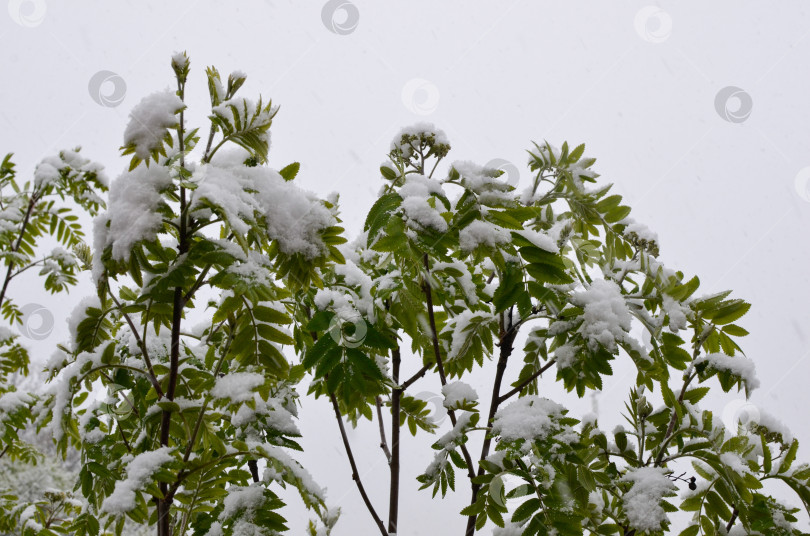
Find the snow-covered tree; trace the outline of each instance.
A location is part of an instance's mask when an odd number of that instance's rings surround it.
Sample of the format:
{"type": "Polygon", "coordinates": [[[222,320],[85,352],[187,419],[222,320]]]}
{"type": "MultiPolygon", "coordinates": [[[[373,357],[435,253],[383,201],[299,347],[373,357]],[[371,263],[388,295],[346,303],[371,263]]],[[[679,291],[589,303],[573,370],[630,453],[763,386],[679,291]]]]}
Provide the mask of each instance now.
{"type": "Polygon", "coordinates": [[[13,327],[21,325],[23,332],[38,337],[37,327],[27,324],[25,305],[21,307],[10,297],[21,274],[33,269],[37,270],[46,290],[54,294],[62,292],[77,282],[78,273],[89,263],[90,255],[77,213],[96,214],[104,205],[101,195],[107,191],[107,179],[100,165],[85,158],[77,147],[44,159],[36,167],[33,180],[19,183],[11,154],[7,154],[0,165],[0,253],[5,271],[0,296],[0,310],[7,325],[0,326],[0,532],[29,535],[64,527],[81,508],[68,483],[70,473],[39,449],[31,429],[33,417],[31,409],[39,401],[36,393],[18,388],[18,383],[29,376],[29,350],[13,327]]]}
{"type": "Polygon", "coordinates": [[[714,413],[697,405],[715,380],[725,392],[735,387],[748,393],[758,386],[752,361],[742,353],[736,341],[748,332],[735,323],[751,306],[727,292],[697,297],[699,281],[660,263],[657,235],[631,217],[620,196],[610,194],[611,185],[600,185],[582,146],[536,144],[528,151],[532,185],[519,192],[498,171],[467,162],[453,162],[444,178],[435,176],[438,165],[448,154],[451,145],[443,132],[426,123],[399,131],[380,171],[385,183],[366,220],[365,231],[345,253],[346,263],[335,266],[326,279],[327,287],[311,293],[313,342],[302,362],[315,378],[311,392],[330,397],[336,416],[373,418],[376,409],[382,445],[390,465],[390,500],[387,526],[363,489],[341,421],[340,428],[357,484],[381,535],[394,534],[408,522],[399,512],[400,426],[436,432],[427,403],[409,394],[424,375],[438,374],[451,426],[433,445],[434,456],[417,480],[435,493],[458,488],[458,473],[470,484],[471,500],[461,514],[467,517],[467,536],[493,522],[497,536],[549,534],[660,534],[674,529],[667,514],[681,510],[692,514],[681,534],[800,534],[794,524],[798,509],[786,506],[762,490],[764,480],[780,480],[796,492],[806,510],[810,507],[810,466],[794,466],[798,443],[781,423],[765,415],[751,426],[728,430],[714,413]],[[537,380],[553,374],[574,397],[600,390],[616,359],[629,359],[638,372],[629,386],[625,416],[631,427],[603,431],[593,416],[573,416],[561,401],[544,398],[537,380]],[[472,370],[491,366],[492,390],[485,398],[462,381],[472,370]],[[405,358],[422,366],[410,378],[400,375],[405,358]],[[504,386],[505,372],[519,368],[516,382],[504,386]],[[674,473],[686,460],[697,476],[674,473]],[[522,352],[514,349],[520,332],[526,335],[522,352]],[[505,499],[524,498],[511,512],[505,499]],[[383,416],[382,406],[390,407],[390,421],[383,416]],[[676,500],[677,483],[686,493],[676,500]]]}
{"type": "Polygon", "coordinates": [[[261,98],[254,101],[237,94],[246,76],[234,71],[224,82],[216,69],[207,69],[211,105],[208,134],[198,149],[198,130],[187,126],[184,99],[189,63],[184,53],[171,60],[178,88],[150,94],[133,108],[124,136],[123,154],[132,156],[128,169],[111,182],[107,210],[95,220],[92,274],[98,293],[82,301],[70,319],[72,339],[47,363],[53,379],[39,410],[38,425],[52,433],[60,453],[75,444],[83,453],[79,487],[90,506],[71,528],[78,534],[96,534],[99,524],[119,533],[126,519],[155,526],[158,534],[277,534],[286,529],[277,489],[292,485],[328,528],[336,518],[325,509],[323,491],[288,451],[298,449],[295,386],[303,372],[285,357],[283,346],[295,344],[290,328],[300,290],[320,280],[319,272],[329,261],[342,259],[335,246],[343,242],[335,201],[323,201],[294,185],[297,163],[278,171],[268,168],[269,129],[278,109],[261,98]]]}

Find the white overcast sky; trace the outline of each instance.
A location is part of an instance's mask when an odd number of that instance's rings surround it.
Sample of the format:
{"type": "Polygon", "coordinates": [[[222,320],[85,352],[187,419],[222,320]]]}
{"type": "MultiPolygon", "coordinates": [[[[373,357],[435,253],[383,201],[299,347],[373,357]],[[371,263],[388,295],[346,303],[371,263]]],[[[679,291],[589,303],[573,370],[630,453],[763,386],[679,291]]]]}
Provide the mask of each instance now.
{"type": "MultiPolygon", "coordinates": [[[[186,49],[193,65],[188,91],[191,121],[203,126],[208,104],[203,67],[214,64],[225,74],[238,68],[249,74],[244,95],[263,94],[282,106],[273,127],[272,166],[301,161],[300,184],[320,194],[340,192],[343,217],[350,235],[358,231],[380,185],[378,167],[396,130],[415,121],[430,121],[446,131],[454,147],[449,159],[486,163],[498,157],[515,163],[527,185],[526,153],[531,141],[587,143],[587,154],[598,159],[596,169],[633,208],[633,216],[659,233],[663,262],[690,275],[699,274],[705,294],[729,288],[754,305],[742,324],[752,332],[741,344],[756,363],[762,384],[747,409],[764,408],[789,423],[803,445],[799,459],[810,460],[808,339],[810,335],[810,224],[810,14],[807,2],[557,2],[378,2],[355,0],[334,11],[322,2],[257,1],[247,2],[71,2],[11,0],[7,15],[0,15],[0,152],[14,152],[20,173],[29,174],[41,157],[80,144],[86,156],[102,162],[114,178],[128,161],[117,156],[129,110],[145,95],[172,85],[170,54],[186,49]]],[[[329,492],[331,504],[343,506],[344,518],[335,536],[375,533],[353,484],[326,401],[320,400],[303,405],[304,461],[329,492]]],[[[443,503],[416,489],[415,477],[432,459],[428,440],[406,439],[400,535],[460,533],[463,520],[445,509],[459,510],[469,491],[459,480],[460,493],[443,503]]],[[[352,434],[361,467],[380,514],[387,518],[386,471],[375,428],[367,424],[352,434]]],[[[33,287],[15,292],[18,303],[46,303],[57,321],[53,332],[36,346],[40,360],[68,333],[62,319],[88,288],[85,284],[55,305],[33,287]]],[[[617,424],[626,390],[618,388],[599,397],[600,418],[617,424]]],[[[590,409],[592,400],[576,401],[544,383],[545,392],[580,414],[590,409]]],[[[711,398],[718,415],[743,406],[737,394],[711,398]]],[[[299,535],[307,517],[292,499],[291,525],[299,535]]],[[[416,390],[437,392],[438,381],[430,378],[416,390]]],[[[483,389],[486,374],[472,381],[483,389]]]]}

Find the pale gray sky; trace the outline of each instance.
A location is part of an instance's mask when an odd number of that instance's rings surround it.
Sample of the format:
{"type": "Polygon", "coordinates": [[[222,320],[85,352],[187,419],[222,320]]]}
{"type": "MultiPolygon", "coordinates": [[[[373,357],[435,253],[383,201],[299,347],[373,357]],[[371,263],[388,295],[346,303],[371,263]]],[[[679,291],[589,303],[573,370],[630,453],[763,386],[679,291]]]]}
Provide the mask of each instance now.
{"type": "MultiPolygon", "coordinates": [[[[188,94],[191,120],[202,126],[208,101],[203,67],[213,64],[225,73],[238,68],[249,74],[244,94],[261,93],[282,106],[273,127],[272,166],[301,161],[300,184],[320,194],[338,191],[348,232],[357,233],[380,184],[377,169],[396,130],[415,121],[430,121],[446,131],[454,147],[449,159],[485,163],[497,157],[516,163],[526,185],[525,151],[532,141],[587,143],[587,154],[598,159],[596,169],[634,209],[633,216],[659,233],[663,262],[702,279],[704,293],[730,288],[754,305],[742,324],[752,332],[742,343],[747,355],[755,360],[762,385],[747,408],[763,407],[788,422],[804,446],[799,459],[810,460],[809,404],[810,220],[810,14],[807,2],[663,2],[649,5],[644,1],[558,3],[524,1],[491,3],[462,1],[389,3],[354,0],[333,12],[321,2],[60,2],[44,0],[10,0],[7,16],[1,16],[0,152],[14,151],[20,172],[29,173],[40,158],[62,148],[82,145],[87,156],[103,163],[114,178],[128,162],[117,155],[129,111],[144,95],[171,85],[170,54],[185,49],[193,62],[188,94]]],[[[326,401],[307,402],[302,410],[306,464],[345,514],[336,536],[375,532],[353,484],[326,401]]],[[[460,510],[470,492],[460,480],[460,492],[443,503],[416,489],[415,477],[431,460],[430,439],[406,439],[400,536],[459,533],[464,521],[446,510],[460,510]]],[[[386,465],[377,444],[376,428],[367,424],[351,434],[367,484],[382,515],[387,516],[386,465]]],[[[616,389],[599,396],[600,417],[618,424],[628,376],[617,366],[616,389]]],[[[54,332],[35,346],[43,352],[67,335],[61,319],[87,289],[85,285],[60,301],[54,332]]],[[[578,412],[590,411],[591,399],[576,401],[549,384],[548,395],[578,412]]],[[[736,395],[715,396],[705,404],[727,414],[743,405],[736,395]]],[[[15,293],[19,302],[45,303],[48,298],[33,288],[15,293]]],[[[295,500],[291,500],[291,525],[299,535],[306,518],[295,500]]],[[[439,382],[427,379],[416,390],[437,392],[439,382]]],[[[486,374],[471,383],[484,386],[486,374]]]]}

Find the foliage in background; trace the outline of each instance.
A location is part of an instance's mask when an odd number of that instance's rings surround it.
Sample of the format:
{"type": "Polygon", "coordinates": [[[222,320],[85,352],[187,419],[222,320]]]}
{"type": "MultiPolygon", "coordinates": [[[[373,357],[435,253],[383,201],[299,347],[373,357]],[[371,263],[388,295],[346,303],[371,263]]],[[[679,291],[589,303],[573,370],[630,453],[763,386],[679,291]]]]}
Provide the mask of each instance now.
{"type": "Polygon", "coordinates": [[[32,181],[18,182],[11,154],[7,154],[0,165],[0,251],[5,273],[0,291],[0,311],[8,325],[0,326],[0,460],[3,476],[0,482],[0,532],[16,530],[25,535],[56,529],[80,509],[80,503],[61,479],[66,473],[57,469],[58,465],[45,458],[25,434],[33,423],[32,407],[39,401],[36,393],[18,390],[16,384],[29,374],[29,353],[13,326],[37,338],[37,330],[50,327],[29,325],[25,309],[9,297],[10,285],[24,272],[34,269],[43,280],[44,288],[51,293],[59,293],[76,284],[78,273],[90,263],[90,249],[85,243],[77,212],[94,215],[105,206],[101,196],[107,191],[107,179],[100,165],[83,157],[78,147],[45,159],[37,165],[32,181]],[[37,464],[53,465],[48,474],[54,476],[54,483],[66,491],[46,491],[43,486],[26,483],[24,479],[44,472],[37,464]]]}

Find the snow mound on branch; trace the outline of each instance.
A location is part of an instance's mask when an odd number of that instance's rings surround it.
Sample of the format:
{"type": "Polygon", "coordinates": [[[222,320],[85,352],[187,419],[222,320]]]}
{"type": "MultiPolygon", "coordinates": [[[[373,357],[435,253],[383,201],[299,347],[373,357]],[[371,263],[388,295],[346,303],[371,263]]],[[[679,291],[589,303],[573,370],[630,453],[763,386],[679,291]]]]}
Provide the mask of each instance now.
{"type": "Polygon", "coordinates": [[[514,440],[523,439],[529,441],[546,438],[549,434],[553,433],[556,427],[555,420],[563,416],[565,408],[561,405],[548,399],[535,396],[525,396],[498,410],[493,421],[492,430],[506,440],[514,440]]]}
{"type": "Polygon", "coordinates": [[[168,129],[178,124],[176,114],[185,107],[183,102],[170,88],[149,95],[133,108],[130,114],[130,120],[125,130],[124,137],[124,146],[134,145],[136,155],[142,160],[148,160],[153,149],[160,147],[162,140],[166,135],[168,129]]]}
{"type": "Polygon", "coordinates": [[[94,274],[97,278],[101,270],[101,254],[106,247],[112,246],[112,256],[114,260],[128,261],[133,246],[140,241],[154,239],[163,222],[163,216],[157,211],[163,201],[161,193],[172,185],[172,180],[168,168],[157,166],[148,167],[138,166],[134,170],[123,173],[112,183],[109,194],[108,211],[97,218],[94,224],[94,274]]]}
{"type": "Polygon", "coordinates": [[[438,211],[429,204],[426,198],[413,195],[403,199],[401,206],[405,214],[409,220],[417,224],[417,228],[431,228],[440,232],[447,232],[447,223],[438,211]]]}
{"type": "Polygon", "coordinates": [[[478,394],[469,384],[459,381],[449,383],[442,387],[442,393],[444,396],[443,406],[449,409],[455,409],[465,402],[473,402],[478,400],[478,394]]]}
{"type": "Polygon", "coordinates": [[[67,320],[70,336],[71,334],[71,339],[75,341],[77,337],[78,327],[81,322],[87,318],[86,310],[89,308],[96,308],[101,309],[101,303],[97,295],[95,294],[84,297],[73,310],[67,320]]]}
{"type": "Polygon", "coordinates": [[[203,210],[214,207],[223,215],[235,233],[247,234],[252,225],[261,222],[265,224],[269,239],[277,241],[282,252],[286,254],[301,254],[310,259],[320,256],[326,249],[320,235],[321,230],[336,224],[336,217],[314,194],[301,189],[290,182],[285,181],[277,171],[263,166],[248,167],[242,164],[247,153],[237,150],[237,158],[232,154],[215,160],[210,164],[200,166],[192,178],[198,185],[192,194],[190,204],[192,210],[203,210]]]}
{"type": "Polygon", "coordinates": [[[107,186],[109,181],[104,171],[104,167],[100,164],[84,157],[76,150],[64,149],[56,155],[46,157],[36,166],[34,174],[35,185],[42,186],[57,182],[60,177],[60,173],[67,168],[77,172],[82,172],[95,173],[99,182],[107,186]]]}
{"type": "Polygon", "coordinates": [[[597,279],[590,284],[587,289],[581,292],[576,292],[571,295],[571,302],[583,309],[582,323],[578,330],[586,341],[589,348],[593,351],[597,350],[600,345],[612,352],[617,349],[617,342],[623,342],[631,345],[643,356],[649,358],[637,342],[628,333],[632,326],[632,317],[628,309],[624,298],[618,285],[613,281],[597,279]]]}
{"type": "Polygon", "coordinates": [[[216,398],[221,399],[230,399],[232,403],[240,402],[244,402],[253,398],[253,390],[264,383],[264,376],[258,373],[244,372],[237,372],[228,374],[216,380],[215,386],[211,390],[211,395],[216,398]]]}
{"type": "Polygon", "coordinates": [[[759,381],[756,376],[754,362],[750,359],[741,355],[733,356],[716,353],[700,357],[694,361],[695,365],[704,362],[708,363],[707,367],[722,372],[728,372],[732,375],[741,379],[746,385],[749,391],[751,391],[760,385],[759,381]]]}
{"type": "Polygon", "coordinates": [[[246,517],[252,519],[256,510],[264,504],[264,488],[260,485],[253,485],[248,487],[235,486],[230,488],[227,495],[224,500],[224,509],[219,519],[227,519],[233,517],[241,511],[245,512],[246,517]]]}
{"type": "Polygon", "coordinates": [[[479,246],[484,245],[493,248],[500,244],[511,241],[511,235],[506,229],[486,221],[480,220],[475,220],[459,231],[459,242],[460,248],[464,251],[471,251],[479,246]]]}
{"type": "Polygon", "coordinates": [[[113,493],[104,500],[101,510],[111,514],[122,514],[132,510],[136,507],[136,492],[142,489],[151,478],[153,474],[159,470],[161,466],[173,460],[172,447],[163,447],[154,451],[143,452],[132,459],[127,465],[127,476],[125,480],[116,482],[113,493]]]}
{"type": "Polygon", "coordinates": [[[17,391],[11,391],[1,394],[0,395],[0,424],[2,424],[4,415],[8,415],[29,404],[34,401],[34,397],[27,392],[17,391]]]}
{"type": "Polygon", "coordinates": [[[630,471],[621,478],[622,481],[634,483],[629,491],[625,493],[622,500],[625,514],[632,527],[641,531],[652,531],[661,530],[663,525],[668,519],[666,513],[660,503],[663,497],[671,491],[677,490],[675,484],[667,478],[665,469],[653,467],[641,467],[630,471]]]}
{"type": "Polygon", "coordinates": [[[437,128],[434,124],[426,122],[421,122],[408,126],[399,130],[392,140],[390,148],[391,151],[401,151],[406,158],[410,157],[414,152],[415,148],[420,145],[417,141],[415,146],[410,141],[403,143],[402,137],[414,137],[426,139],[432,136],[434,140],[434,144],[450,146],[450,142],[443,130],[437,128]]]}
{"type": "Polygon", "coordinates": [[[525,230],[516,231],[519,235],[528,240],[537,247],[551,253],[559,253],[559,248],[557,245],[556,240],[547,234],[530,229],[523,229],[525,230]]]}
{"type": "Polygon", "coordinates": [[[124,131],[124,146],[135,145],[135,154],[142,160],[148,160],[152,150],[159,147],[169,128],[177,125],[177,113],[185,107],[181,98],[171,89],[163,89],[143,98],[132,110],[129,114],[129,123],[124,131]]]}
{"type": "Polygon", "coordinates": [[[756,425],[763,427],[769,431],[775,433],[780,434],[784,443],[788,444],[792,443],[794,436],[788,427],[776,417],[764,410],[760,408],[758,418],[754,420],[756,425]]]}

